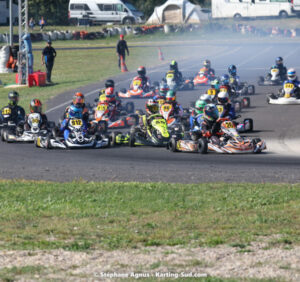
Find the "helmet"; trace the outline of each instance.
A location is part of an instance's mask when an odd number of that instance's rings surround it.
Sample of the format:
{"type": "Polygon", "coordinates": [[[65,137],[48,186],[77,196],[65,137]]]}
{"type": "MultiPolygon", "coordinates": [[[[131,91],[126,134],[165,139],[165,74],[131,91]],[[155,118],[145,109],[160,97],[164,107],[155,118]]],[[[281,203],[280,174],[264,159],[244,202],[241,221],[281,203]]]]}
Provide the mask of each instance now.
{"type": "Polygon", "coordinates": [[[113,101],[115,97],[114,92],[114,88],[112,87],[110,87],[105,90],[106,101],[111,102],[109,101],[113,101]]]}
{"type": "Polygon", "coordinates": [[[212,67],[211,66],[211,64],[210,60],[205,60],[203,63],[204,66],[208,68],[212,67]]]}
{"type": "Polygon", "coordinates": [[[208,104],[203,100],[197,100],[195,104],[195,112],[198,114],[203,114],[204,107],[208,104]]]}
{"type": "Polygon", "coordinates": [[[16,106],[17,105],[19,100],[19,96],[18,92],[14,91],[12,91],[8,93],[9,105],[14,106],[16,106]]]}
{"type": "Polygon", "coordinates": [[[106,80],[105,84],[105,88],[112,87],[114,88],[115,84],[114,86],[114,81],[110,79],[108,80],[106,80]]]}
{"type": "Polygon", "coordinates": [[[122,33],[120,36],[121,41],[122,40],[124,39],[124,35],[122,33]]]}
{"type": "Polygon", "coordinates": [[[155,100],[151,99],[149,99],[146,103],[145,105],[146,111],[148,114],[154,114],[158,112],[159,108],[158,104],[155,100]]]}
{"type": "Polygon", "coordinates": [[[287,75],[288,79],[293,81],[294,80],[296,79],[296,72],[294,68],[290,68],[289,70],[288,68],[287,75]]]}
{"type": "Polygon", "coordinates": [[[74,105],[71,105],[68,112],[69,116],[69,118],[77,118],[81,119],[82,117],[82,108],[79,108],[74,105]]]}
{"type": "Polygon", "coordinates": [[[206,94],[202,94],[199,98],[199,100],[205,101],[207,104],[212,103],[212,99],[211,95],[206,94]]]}
{"type": "Polygon", "coordinates": [[[144,76],[145,74],[146,76],[146,70],[144,66],[140,66],[137,70],[138,75],[144,76]]]}
{"type": "Polygon", "coordinates": [[[170,65],[170,69],[173,70],[177,70],[178,69],[178,65],[176,61],[174,60],[173,60],[170,65]]]}
{"type": "Polygon", "coordinates": [[[167,83],[166,82],[162,82],[161,81],[159,90],[160,94],[163,94],[161,95],[166,96],[167,93],[170,89],[167,83]]]}
{"type": "Polygon", "coordinates": [[[217,96],[218,101],[220,104],[224,104],[224,105],[228,103],[229,101],[229,96],[228,92],[221,92],[218,94],[218,98],[217,96]]]}
{"type": "Polygon", "coordinates": [[[176,101],[176,92],[174,90],[170,90],[167,92],[166,99],[167,102],[171,102],[176,101]]]}
{"type": "Polygon", "coordinates": [[[283,58],[281,57],[277,57],[275,61],[276,65],[280,65],[283,64],[283,58]]]}
{"type": "Polygon", "coordinates": [[[204,107],[203,114],[204,119],[211,121],[214,121],[218,119],[219,115],[218,109],[217,109],[216,105],[212,104],[208,104],[204,107]]]}
{"type": "Polygon", "coordinates": [[[78,92],[74,95],[73,100],[73,104],[74,106],[79,108],[83,108],[85,103],[84,95],[80,92],[78,92]]]}
{"type": "Polygon", "coordinates": [[[221,81],[223,85],[229,85],[229,81],[230,79],[228,74],[224,74],[221,78],[221,81]]]}
{"type": "Polygon", "coordinates": [[[42,111],[42,104],[40,100],[38,99],[33,99],[32,101],[31,99],[30,106],[30,112],[33,113],[41,113],[42,111]]]}
{"type": "Polygon", "coordinates": [[[220,79],[219,78],[215,78],[215,79],[211,81],[211,86],[216,89],[219,89],[220,85],[220,79]]]}
{"type": "Polygon", "coordinates": [[[235,65],[231,65],[228,67],[228,71],[230,75],[235,76],[237,71],[236,66],[235,65]]]}

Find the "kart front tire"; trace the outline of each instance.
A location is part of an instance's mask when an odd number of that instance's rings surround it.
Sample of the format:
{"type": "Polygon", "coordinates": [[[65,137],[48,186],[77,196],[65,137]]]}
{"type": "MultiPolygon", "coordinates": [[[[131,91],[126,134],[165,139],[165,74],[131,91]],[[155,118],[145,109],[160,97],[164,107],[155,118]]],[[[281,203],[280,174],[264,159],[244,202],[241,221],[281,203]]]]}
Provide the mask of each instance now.
{"type": "Polygon", "coordinates": [[[253,130],[253,119],[249,118],[250,119],[244,119],[244,125],[245,125],[247,121],[249,124],[249,129],[247,129],[248,132],[252,132],[253,130]]]}
{"type": "Polygon", "coordinates": [[[201,154],[207,154],[208,148],[207,140],[203,138],[200,138],[198,141],[198,152],[201,154]]]}
{"type": "Polygon", "coordinates": [[[119,131],[115,132],[112,132],[111,136],[110,140],[111,138],[111,146],[113,146],[113,147],[117,145],[116,140],[117,136],[121,134],[121,132],[117,132],[119,131]]]}
{"type": "Polygon", "coordinates": [[[97,132],[101,134],[102,134],[106,133],[108,128],[108,124],[107,121],[103,120],[102,120],[98,122],[97,127],[97,132]]]}
{"type": "Polygon", "coordinates": [[[5,133],[5,129],[1,129],[1,141],[4,142],[5,142],[5,135],[4,137],[5,133]]]}
{"type": "Polygon", "coordinates": [[[236,112],[241,112],[242,107],[242,103],[240,101],[236,101],[238,102],[235,102],[234,107],[236,112]]]}
{"type": "Polygon", "coordinates": [[[129,147],[135,147],[135,137],[133,133],[131,133],[129,139],[129,147]]]}
{"type": "Polygon", "coordinates": [[[248,88],[248,94],[250,95],[254,95],[255,93],[255,86],[253,85],[249,85],[248,88]]]}
{"type": "Polygon", "coordinates": [[[177,147],[177,142],[175,138],[171,138],[170,142],[169,143],[169,147],[172,152],[178,152],[177,147]]]}
{"type": "Polygon", "coordinates": [[[243,97],[242,102],[242,103],[243,108],[249,108],[250,106],[250,98],[248,97],[243,97]]]}
{"type": "Polygon", "coordinates": [[[129,114],[134,113],[134,103],[132,102],[127,102],[125,105],[125,111],[129,114]]]}

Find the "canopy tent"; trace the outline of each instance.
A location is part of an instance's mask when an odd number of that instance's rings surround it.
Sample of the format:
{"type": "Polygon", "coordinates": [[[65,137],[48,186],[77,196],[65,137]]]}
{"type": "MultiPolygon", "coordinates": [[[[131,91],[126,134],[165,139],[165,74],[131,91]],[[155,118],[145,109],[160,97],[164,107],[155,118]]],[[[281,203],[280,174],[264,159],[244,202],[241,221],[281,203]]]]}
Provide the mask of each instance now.
{"type": "Polygon", "coordinates": [[[199,5],[195,5],[191,3],[187,0],[169,0],[162,5],[155,8],[153,13],[147,22],[147,24],[153,24],[176,23],[182,24],[187,23],[199,23],[203,20],[209,20],[209,13],[204,13],[199,5]]]}

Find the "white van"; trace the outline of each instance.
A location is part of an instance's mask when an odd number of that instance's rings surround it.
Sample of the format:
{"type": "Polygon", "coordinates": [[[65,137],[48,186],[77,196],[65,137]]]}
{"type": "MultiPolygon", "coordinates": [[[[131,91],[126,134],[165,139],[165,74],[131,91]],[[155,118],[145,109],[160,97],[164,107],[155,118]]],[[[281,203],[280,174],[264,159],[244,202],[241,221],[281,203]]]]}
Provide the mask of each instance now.
{"type": "Polygon", "coordinates": [[[278,16],[285,18],[293,14],[291,0],[212,0],[212,18],[226,18],[231,17],[235,18],[248,17],[255,17],[278,16]]]}
{"type": "Polygon", "coordinates": [[[144,14],[136,9],[133,5],[125,1],[119,0],[70,0],[69,5],[69,20],[71,24],[76,24],[83,19],[89,20],[88,21],[93,24],[98,23],[110,23],[127,24],[144,23],[143,18],[144,14]]]}
{"type": "MultiPolygon", "coordinates": [[[[0,24],[9,24],[9,0],[0,0],[0,24]]],[[[18,21],[18,8],[17,1],[15,0],[13,2],[13,23],[17,23],[18,21]]]]}
{"type": "Polygon", "coordinates": [[[292,11],[297,14],[298,17],[300,17],[300,0],[291,0],[292,6],[292,11]]]}

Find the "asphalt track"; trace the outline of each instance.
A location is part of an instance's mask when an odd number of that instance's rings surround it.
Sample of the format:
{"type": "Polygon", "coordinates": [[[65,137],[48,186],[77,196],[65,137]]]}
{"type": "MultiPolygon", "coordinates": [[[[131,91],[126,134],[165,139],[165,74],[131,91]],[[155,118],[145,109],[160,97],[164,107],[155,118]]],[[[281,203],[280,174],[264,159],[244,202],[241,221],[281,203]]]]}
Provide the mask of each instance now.
{"type": "MultiPolygon", "coordinates": [[[[300,106],[289,106],[267,105],[266,100],[266,94],[277,91],[278,87],[258,87],[256,83],[258,75],[264,75],[277,56],[283,56],[288,67],[294,66],[300,74],[300,50],[299,43],[264,43],[254,44],[249,44],[202,44],[196,53],[194,45],[189,54],[185,54],[188,58],[179,61],[179,66],[185,77],[193,76],[199,69],[204,59],[209,58],[218,75],[225,73],[228,65],[236,64],[242,81],[246,81],[255,85],[257,94],[251,97],[251,108],[243,112],[243,117],[250,117],[254,119],[254,132],[248,135],[261,137],[267,141],[268,150],[264,153],[257,155],[223,155],[210,153],[206,155],[191,153],[172,153],[163,148],[137,147],[138,148],[118,147],[95,150],[45,150],[36,148],[31,144],[0,144],[0,177],[6,179],[17,178],[58,181],[70,181],[76,179],[82,179],[90,181],[152,181],[192,183],[217,181],[234,182],[284,182],[295,183],[299,182],[300,155],[299,140],[300,133],[299,114],[300,106]]],[[[50,120],[57,121],[65,106],[69,104],[74,91],[68,91],[49,101],[47,114],[50,120]]],[[[206,88],[198,88],[194,91],[178,92],[178,100],[184,106],[188,106],[191,101],[195,101],[206,88]]],[[[100,82],[77,89],[86,94],[87,101],[92,102],[97,95],[98,89],[103,88],[104,82],[100,82]]],[[[158,67],[148,68],[148,74],[152,81],[160,80],[163,76],[167,69],[167,63],[158,67]]],[[[127,88],[134,73],[127,73],[114,78],[117,83],[117,89],[127,88]]],[[[137,109],[143,109],[145,100],[134,100],[137,109]]]]}

